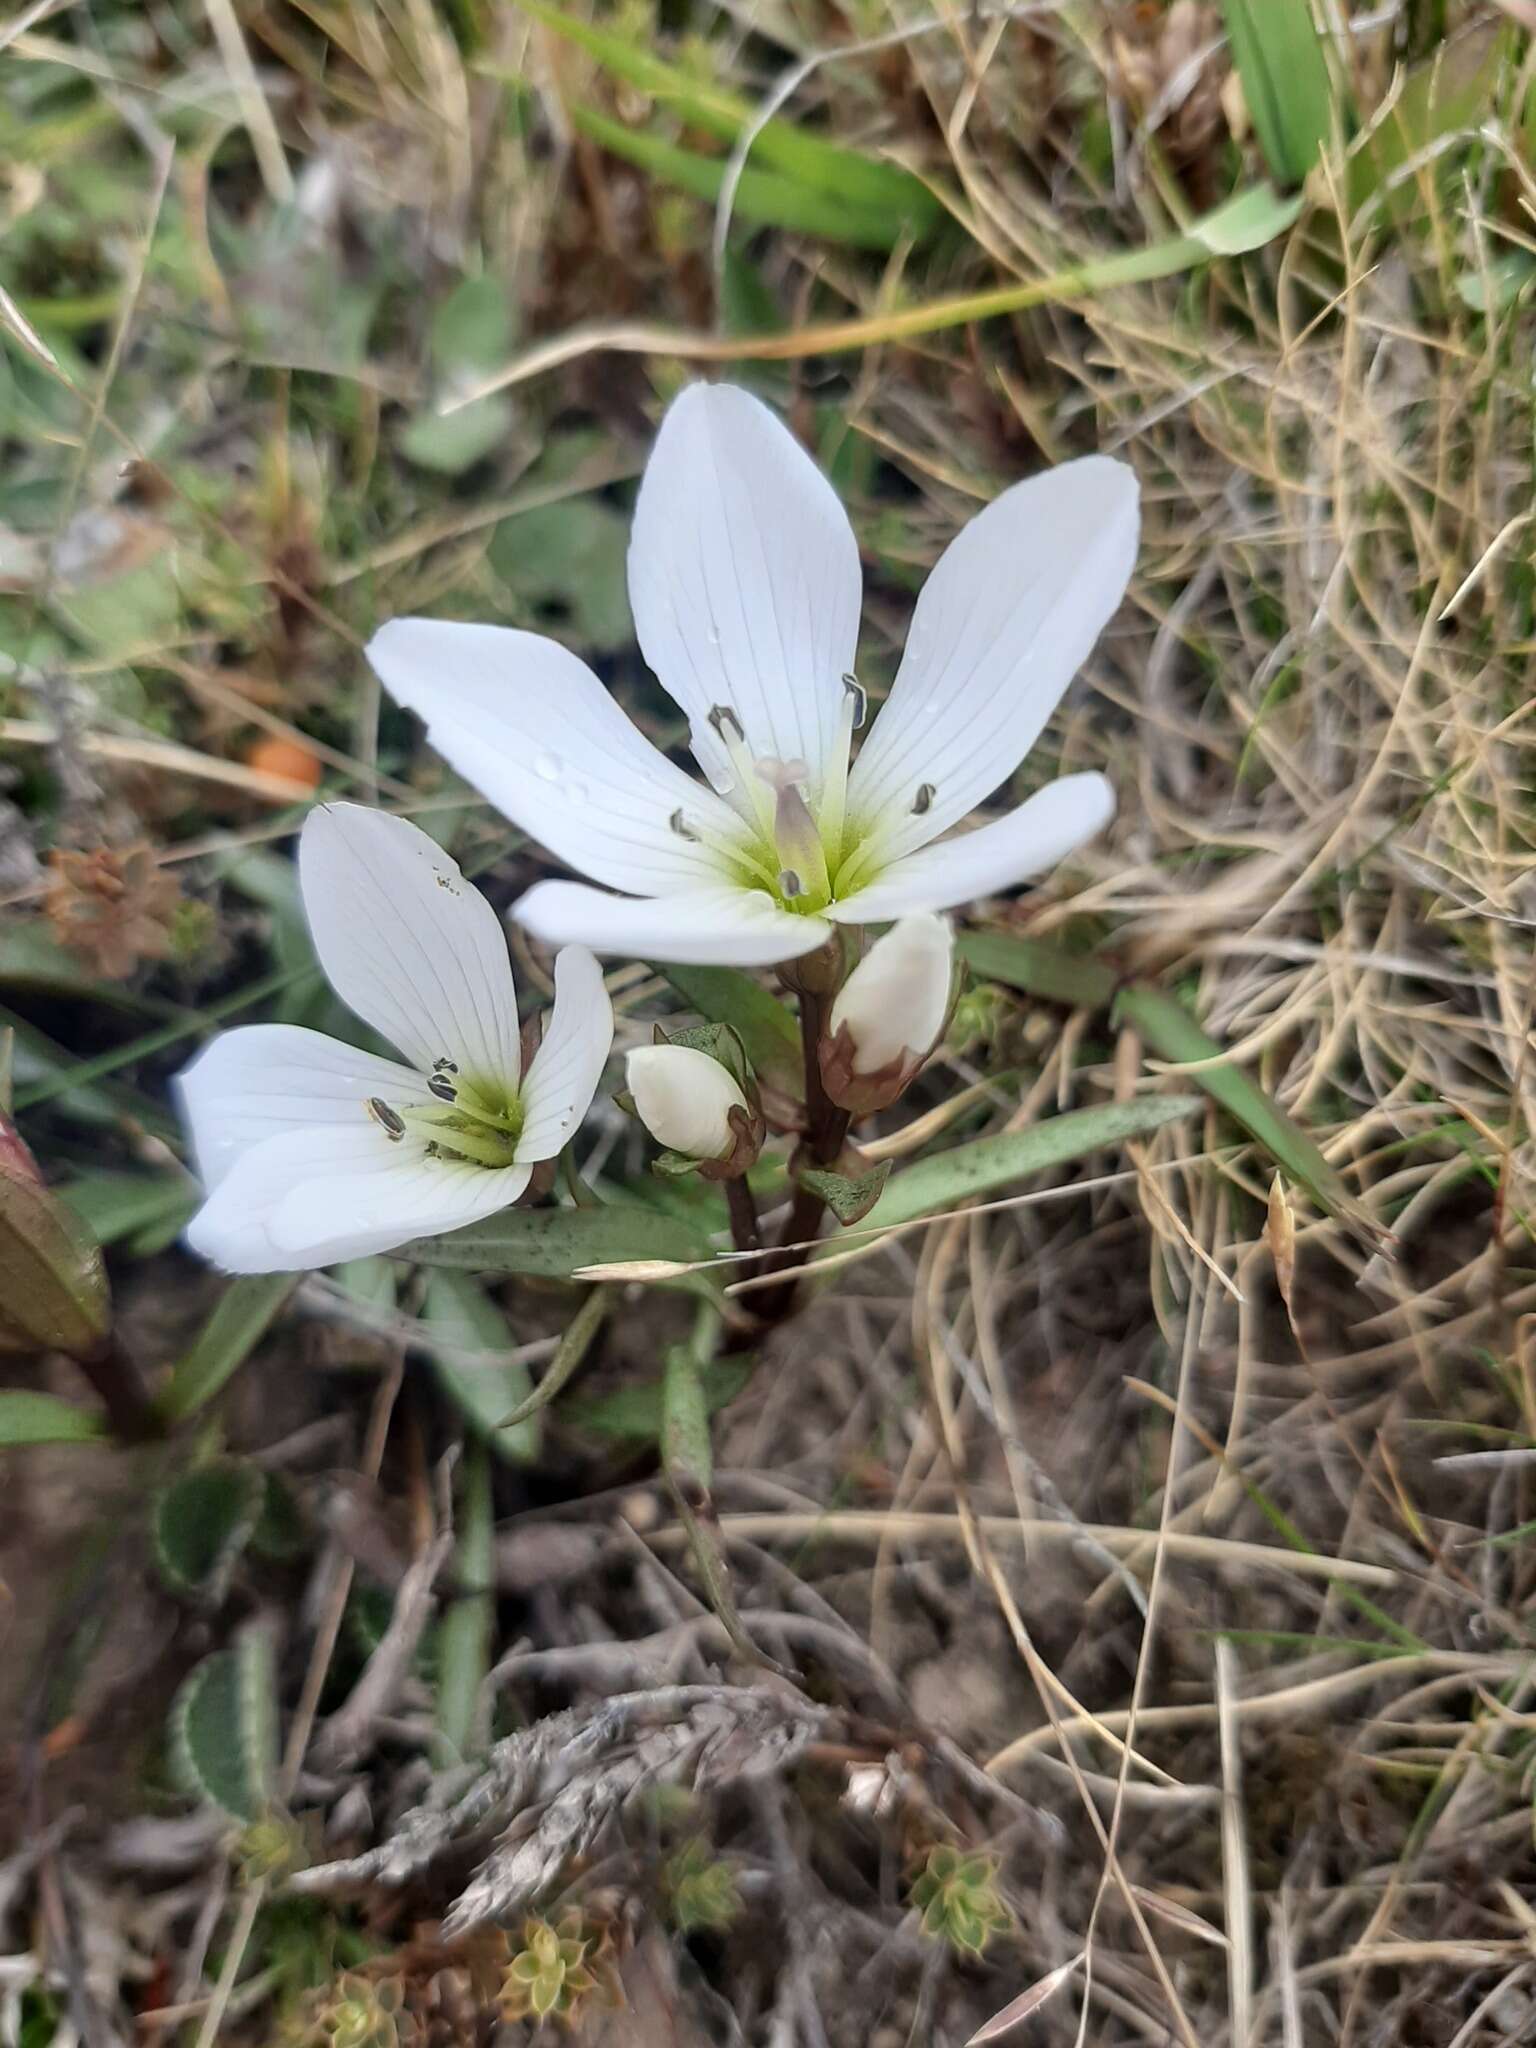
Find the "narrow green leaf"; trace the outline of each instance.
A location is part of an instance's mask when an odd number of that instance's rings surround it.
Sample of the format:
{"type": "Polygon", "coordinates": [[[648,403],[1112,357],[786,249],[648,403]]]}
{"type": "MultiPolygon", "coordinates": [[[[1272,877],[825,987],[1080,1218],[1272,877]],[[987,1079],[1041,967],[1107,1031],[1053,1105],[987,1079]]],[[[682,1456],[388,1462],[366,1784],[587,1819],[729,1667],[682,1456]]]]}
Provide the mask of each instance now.
{"type": "Polygon", "coordinates": [[[801,1169],[798,1178],[801,1184],[822,1198],[839,1222],[850,1226],[864,1218],[876,1204],[892,1172],[892,1162],[884,1159],[868,1172],[855,1178],[829,1170],[810,1168],[801,1169]]]}
{"type": "Polygon", "coordinates": [[[739,1037],[759,1079],[797,1099],[804,1093],[799,1027],[793,1012],[746,974],[731,968],[667,964],[656,968],[691,1008],[709,1021],[729,1025],[739,1037]]]}
{"type": "Polygon", "coordinates": [[[1330,138],[1333,121],[1333,89],[1322,41],[1313,19],[1310,0],[1222,0],[1230,48],[1254,130],[1272,175],[1286,185],[1300,184],[1330,138]]]}
{"type": "MultiPolygon", "coordinates": [[[[1327,1211],[1376,1227],[1310,1137],[1240,1068],[1226,1062],[1203,1066],[1189,1077],[1234,1117],[1267,1151],[1290,1179],[1307,1188],[1327,1211]]],[[[1120,991],[1114,1014],[1135,1026],[1145,1042],[1163,1058],[1180,1063],[1219,1060],[1222,1049],[1173,996],[1137,984],[1120,991]]]]}
{"type": "MultiPolygon", "coordinates": [[[[575,1398],[562,1406],[562,1418],[596,1435],[624,1442],[657,1444],[661,1436],[663,1385],[660,1379],[622,1385],[600,1396],[575,1398]]],[[[730,1356],[703,1367],[700,1376],[709,1413],[715,1413],[736,1398],[752,1375],[754,1360],[730,1356]]]]}
{"type": "Polygon", "coordinates": [[[594,1287],[583,1302],[561,1339],[549,1367],[538,1385],[517,1407],[501,1418],[499,1427],[506,1429],[516,1426],[536,1414],[560,1392],[579,1368],[611,1304],[609,1289],[594,1287]]]}
{"type": "Polygon", "coordinates": [[[270,1802],[276,1767],[277,1716],[271,1644],[264,1628],[254,1624],[243,1631],[233,1647],[215,1653],[193,1669],[174,1702],[171,1717],[172,1753],[180,1776],[188,1788],[238,1820],[250,1823],[260,1818],[270,1802]]]}
{"type": "MultiPolygon", "coordinates": [[[[917,176],[898,164],[883,162],[824,139],[793,119],[775,116],[757,126],[748,163],[766,163],[814,191],[843,197],[853,207],[888,216],[897,230],[919,240],[945,217],[942,205],[917,176]]],[[[525,10],[561,36],[580,45],[608,71],[684,116],[689,125],[733,144],[758,117],[758,108],[708,79],[674,65],[615,32],[531,0],[525,10]]]]}
{"type": "Polygon", "coordinates": [[[427,1266],[565,1278],[588,1266],[633,1260],[656,1259],[688,1263],[709,1257],[709,1246],[704,1236],[673,1216],[632,1203],[611,1202],[591,1209],[509,1210],[441,1237],[417,1240],[395,1255],[427,1266]]]}
{"type": "MultiPolygon", "coordinates": [[[[1094,959],[1065,953],[1044,942],[1019,939],[996,933],[964,934],[958,942],[961,955],[976,973],[1045,999],[1096,1008],[1113,1007],[1116,1016],[1134,1025],[1147,1045],[1162,1058],[1181,1063],[1220,1061],[1222,1049],[1176,998],[1137,982],[1123,985],[1110,967],[1094,959]]],[[[1374,1234],[1375,1225],[1309,1136],[1241,1069],[1225,1063],[1204,1065],[1188,1077],[1230,1113],[1266,1149],[1289,1178],[1310,1191],[1327,1212],[1347,1216],[1374,1234]]]]}
{"type": "Polygon", "coordinates": [[[125,1242],[141,1255],[159,1249],[174,1239],[195,1209],[200,1196],[193,1182],[182,1174],[101,1170],[80,1175],[56,1189],[60,1199],[103,1247],[125,1242]]]}
{"type": "Polygon", "coordinates": [[[482,1690],[489,1666],[494,1614],[494,1528],[490,1465],[485,1446],[473,1439],[466,1447],[458,1498],[458,1542],[454,1566],[455,1590],[438,1628],[437,1724],[440,1735],[455,1759],[467,1756],[482,1746],[484,1731],[479,1725],[482,1690]]]}
{"type": "Polygon", "coordinates": [[[0,1390],[0,1448],[62,1442],[100,1442],[107,1434],[100,1414],[45,1393],[26,1390],[0,1390]]]}
{"type": "Polygon", "coordinates": [[[525,1465],[537,1459],[540,1429],[534,1420],[506,1428],[502,1420],[529,1397],[531,1382],[526,1365],[506,1358],[512,1339],[503,1316],[478,1283],[466,1273],[444,1268],[431,1274],[422,1310],[436,1375],[472,1429],[508,1461],[525,1465]]]}
{"type": "Polygon", "coordinates": [[[258,1467],[246,1461],[219,1458],[185,1472],[160,1491],[153,1506],[152,1532],[159,1567],[172,1589],[216,1606],[222,1599],[237,1561],[254,1533],[266,1502],[266,1479],[258,1467]]]}
{"type": "Polygon", "coordinates": [[[158,1403],[167,1422],[182,1422],[211,1401],[265,1335],[297,1283],[297,1275],[283,1273],[239,1276],[230,1283],[192,1347],[180,1358],[158,1403]]]}
{"type": "MultiPolygon", "coordinates": [[[[884,252],[892,249],[904,234],[904,214],[871,210],[841,198],[835,190],[821,190],[775,172],[748,168],[742,172],[735,188],[734,210],[738,218],[755,226],[770,226],[807,234],[852,247],[884,252]]],[[[589,107],[572,107],[570,116],[577,129],[613,154],[697,198],[712,203],[718,199],[727,171],[726,159],[702,156],[642,130],[632,129],[589,107]]]]}
{"type": "Polygon", "coordinates": [[[1500,74],[1511,52],[1513,25],[1485,19],[1448,38],[1432,56],[1409,71],[1351,150],[1346,173],[1346,193],[1351,216],[1375,199],[1392,218],[1405,222],[1422,219],[1423,209],[1418,174],[1406,175],[1394,185],[1399,173],[1457,131],[1476,129],[1491,113],[1500,74]]]}
{"type": "Polygon", "coordinates": [[[1200,1111],[1201,1098],[1190,1096],[1149,1096],[1125,1103],[1104,1104],[1059,1115],[1026,1130],[983,1138],[921,1160],[893,1177],[861,1228],[888,1228],[943,1209],[956,1202],[982,1199],[1035,1173],[1097,1151],[1117,1149],[1123,1142],[1200,1111]]]}

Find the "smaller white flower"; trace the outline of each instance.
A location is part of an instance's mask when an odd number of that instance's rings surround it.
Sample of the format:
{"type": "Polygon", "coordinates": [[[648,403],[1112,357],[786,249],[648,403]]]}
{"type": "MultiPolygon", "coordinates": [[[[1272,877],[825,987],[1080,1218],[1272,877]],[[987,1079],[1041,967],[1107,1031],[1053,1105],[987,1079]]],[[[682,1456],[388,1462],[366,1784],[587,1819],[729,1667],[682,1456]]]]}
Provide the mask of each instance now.
{"type": "Polygon", "coordinates": [[[718,1160],[731,1153],[739,1138],[729,1118],[733,1109],[750,1115],[750,1109],[742,1090],[720,1062],[694,1047],[659,1045],[634,1049],[626,1055],[626,1082],[640,1120],[660,1145],[689,1159],[718,1160]]]}
{"type": "Polygon", "coordinates": [[[405,1065],[293,1025],[256,1025],[219,1036],[179,1076],[180,1096],[208,1197],[186,1231],[191,1247],[232,1272],[296,1271],[373,1254],[482,1219],[515,1201],[527,1189],[535,1164],[558,1155],[589,1107],[612,1043],[612,1011],[597,962],[583,947],[567,947],[554,962],[555,998],[543,1043],[523,1073],[515,991],[505,937],[495,912],[436,843],[404,820],[351,804],[318,807],[305,821],[299,847],[299,885],[319,961],[337,995],[403,1054],[405,1065]]]}
{"type": "Polygon", "coordinates": [[[845,1026],[851,1042],[852,1072],[861,1075],[873,1074],[899,1061],[924,1060],[937,1042],[950,1005],[954,969],[952,932],[947,920],[931,913],[903,917],[877,942],[852,973],[835,1000],[830,1021],[834,1037],[845,1026]]]}

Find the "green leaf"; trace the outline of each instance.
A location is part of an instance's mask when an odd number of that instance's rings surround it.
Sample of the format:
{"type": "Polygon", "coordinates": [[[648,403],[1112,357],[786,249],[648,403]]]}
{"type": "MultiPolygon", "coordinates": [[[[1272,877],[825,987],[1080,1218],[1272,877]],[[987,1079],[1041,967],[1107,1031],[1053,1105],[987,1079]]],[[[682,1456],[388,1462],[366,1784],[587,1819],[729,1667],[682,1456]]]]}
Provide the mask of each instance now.
{"type": "Polygon", "coordinates": [[[500,394],[491,394],[451,412],[440,411],[436,403],[424,407],[403,424],[395,439],[399,452],[417,467],[443,476],[458,477],[506,443],[514,418],[511,402],[500,394]]]}
{"type": "Polygon", "coordinates": [[[893,1162],[885,1159],[864,1175],[852,1178],[828,1169],[804,1168],[797,1176],[801,1184],[823,1199],[838,1221],[846,1225],[856,1224],[874,1208],[891,1174],[893,1162]]]}
{"type": "Polygon", "coordinates": [[[298,1276],[290,1273],[243,1275],[230,1282],[200,1334],[176,1365],[158,1404],[167,1422],[182,1422],[210,1402],[263,1338],[296,1285],[298,1276]]]}
{"type": "Polygon", "coordinates": [[[266,1501],[267,1486],[263,1473],[249,1462],[219,1458],[182,1474],[162,1490],[155,1501],[151,1528],[159,1567],[172,1588],[215,1606],[222,1601],[235,1566],[256,1528],[266,1501]]]}
{"type": "MultiPolygon", "coordinates": [[[[596,1435],[620,1440],[654,1444],[659,1442],[663,1418],[663,1382],[659,1379],[619,1387],[602,1395],[577,1399],[564,1404],[561,1411],[573,1424],[596,1435]]],[[[714,1413],[736,1398],[750,1379],[755,1362],[750,1358],[728,1357],[702,1367],[699,1375],[709,1413],[714,1413]]]]}
{"type": "Polygon", "coordinates": [[[1189,237],[1214,256],[1237,256],[1261,248],[1283,233],[1299,216],[1303,202],[1300,196],[1286,197],[1267,186],[1255,186],[1240,193],[1190,225],[1189,237]]]}
{"type": "Polygon", "coordinates": [[[1098,1151],[1117,1148],[1124,1142],[1199,1111],[1201,1099],[1191,1096],[1149,1096],[1125,1103],[1103,1104],[1057,1116],[1026,1130],[982,1138],[921,1160],[895,1176],[865,1219],[865,1229],[887,1228],[941,1210],[956,1202],[983,1198],[1035,1173],[1098,1151]]]}
{"type": "Polygon", "coordinates": [[[710,1021],[729,1025],[740,1039],[759,1079],[796,1099],[802,1097],[804,1088],[799,1026],[792,1011],[744,973],[734,969],[666,963],[654,966],[690,1007],[710,1021]]]}
{"type": "MultiPolygon", "coordinates": [[[[1220,1061],[1222,1049],[1178,1000],[1138,982],[1121,985],[1113,970],[1095,959],[1067,954],[1047,944],[994,933],[963,934],[957,947],[974,972],[1046,999],[1096,1008],[1113,1007],[1116,1017],[1133,1025],[1158,1056],[1179,1063],[1220,1061]]],[[[1308,1189],[1328,1212],[1347,1216],[1375,1234],[1375,1225],[1309,1136],[1240,1069],[1226,1063],[1201,1065],[1189,1078],[1227,1110],[1269,1153],[1292,1181],[1308,1189]]]]}
{"type": "MultiPolygon", "coordinates": [[[[901,235],[920,240],[946,218],[942,204],[914,174],[900,166],[863,155],[814,135],[802,121],[776,116],[757,127],[748,163],[768,163],[805,187],[885,220],[890,244],[901,235]]],[[[611,73],[682,115],[688,125],[732,144],[750,124],[758,125],[759,108],[695,73],[670,64],[650,50],[613,32],[534,0],[527,0],[526,10],[558,34],[580,45],[611,73]]]]}
{"type": "MultiPolygon", "coordinates": [[[[778,173],[748,168],[741,173],[735,189],[734,210],[737,218],[754,226],[782,228],[863,250],[889,251],[903,238],[906,218],[887,209],[869,210],[841,196],[836,189],[819,189],[778,173]]],[[[699,155],[645,131],[630,128],[587,106],[572,107],[570,116],[577,129],[611,153],[711,205],[718,199],[727,171],[727,159],[699,155]]]]}
{"type": "Polygon", "coordinates": [[[100,1442],[106,1438],[105,1425],[100,1414],[45,1393],[26,1390],[0,1390],[0,1448],[60,1442],[100,1442]]]}
{"type": "Polygon", "coordinates": [[[514,514],[499,522],[487,547],[487,559],[531,624],[557,631],[584,646],[602,652],[614,651],[632,640],[633,630],[627,592],[628,522],[599,496],[574,497],[514,514]]]}
{"type": "Polygon", "coordinates": [[[1230,49],[1254,130],[1272,175],[1286,185],[1299,185],[1330,139],[1333,125],[1333,89],[1322,40],[1313,20],[1310,0],[1222,0],[1230,49]]]}
{"type": "Polygon", "coordinates": [[[1486,19],[1445,40],[1435,54],[1409,71],[1350,151],[1345,187],[1350,214],[1378,198],[1388,216],[1406,223],[1424,218],[1420,176],[1433,175],[1428,166],[1393,183],[1409,164],[1427,156],[1445,138],[1461,130],[1474,131],[1492,111],[1494,92],[1511,48],[1511,25],[1486,19]]]}
{"type": "Polygon", "coordinates": [[[480,1701],[489,1665],[494,1609],[494,1521],[489,1460],[483,1445],[472,1441],[466,1450],[458,1496],[454,1596],[438,1627],[437,1730],[455,1758],[465,1757],[481,1746],[480,1701]]]}
{"type": "Polygon", "coordinates": [[[441,1237],[418,1240],[402,1248],[395,1256],[433,1267],[566,1278],[592,1265],[649,1259],[691,1263],[710,1256],[707,1239],[679,1219],[633,1203],[612,1202],[596,1208],[506,1211],[441,1237]]]}
{"type": "Polygon", "coordinates": [[[528,1464],[538,1457],[540,1430],[536,1419],[508,1429],[502,1419],[528,1399],[532,1385],[526,1365],[505,1358],[512,1339],[502,1314],[469,1274],[442,1268],[430,1276],[422,1312],[434,1369],[442,1384],[473,1430],[510,1462],[528,1464]]]}
{"type": "Polygon", "coordinates": [[[125,1242],[137,1255],[146,1256],[175,1240],[201,1199],[194,1184],[184,1174],[150,1174],[104,1170],[80,1175],[57,1189],[59,1198],[103,1247],[125,1242]]]}
{"type": "Polygon", "coordinates": [[[243,1631],[233,1647],[214,1653],[192,1671],[178,1694],[171,1713],[172,1755],[186,1787],[242,1823],[259,1819],[270,1803],[276,1768],[277,1723],[271,1643],[264,1628],[254,1624],[243,1631]]]}

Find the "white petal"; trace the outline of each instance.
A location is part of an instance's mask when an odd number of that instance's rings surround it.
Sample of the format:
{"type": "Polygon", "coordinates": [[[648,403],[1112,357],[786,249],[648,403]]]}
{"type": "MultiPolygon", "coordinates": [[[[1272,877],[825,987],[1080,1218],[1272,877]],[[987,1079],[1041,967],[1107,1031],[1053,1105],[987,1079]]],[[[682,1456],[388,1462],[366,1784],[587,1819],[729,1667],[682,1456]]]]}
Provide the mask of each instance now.
{"type": "Polygon", "coordinates": [[[390,1250],[416,1237],[440,1234],[492,1214],[516,1199],[526,1187],[532,1170],[519,1165],[498,1171],[426,1158],[421,1140],[392,1141],[380,1127],[366,1122],[356,1130],[325,1127],[281,1133],[241,1155],[188,1227],[187,1242],[211,1262],[231,1272],[301,1271],[390,1250]]]}
{"type": "Polygon", "coordinates": [[[760,401],[738,388],[695,384],[682,391],[665,416],[639,492],[629,557],[629,591],[640,645],[658,679],[689,716],[693,752],[719,789],[731,786],[727,755],[707,717],[714,706],[730,706],[743,727],[749,755],[805,760],[814,786],[837,730],[844,674],[855,661],[862,585],[856,541],[837,495],[791,434],[760,401]]]}
{"type": "Polygon", "coordinates": [[[871,885],[828,909],[827,915],[839,923],[879,922],[919,910],[943,909],[997,893],[1047,869],[1102,830],[1115,811],[1114,791],[1104,776],[1091,772],[1061,778],[1045,787],[1008,815],[979,829],[912,853],[882,872],[871,885]]]}
{"type": "Polygon", "coordinates": [[[725,1157],[737,1140],[728,1117],[732,1109],[746,1110],[748,1106],[741,1089],[723,1065],[697,1048],[662,1045],[637,1048],[626,1055],[626,1082],[642,1124],[661,1145],[690,1158],[709,1160],[725,1157]]]}
{"type": "Polygon", "coordinates": [[[178,1075],[177,1084],[186,1123],[190,1126],[199,1177],[210,1191],[217,1186],[240,1153],[282,1132],[324,1124],[361,1125],[367,1118],[366,1100],[378,1096],[391,1106],[431,1104],[432,1098],[422,1077],[406,1067],[297,1026],[274,1024],[244,1027],[219,1035],[178,1075]]]}
{"type": "Polygon", "coordinates": [[[853,1072],[869,1075],[906,1056],[924,1057],[936,1044],[950,1005],[954,972],[953,933],[947,920],[930,912],[905,916],[875,943],[836,996],[831,1017],[833,1034],[846,1024],[854,1046],[853,1072]]]}
{"type": "Polygon", "coordinates": [[[546,944],[580,943],[602,952],[680,963],[746,965],[768,965],[812,951],[831,937],[831,928],[821,916],[795,916],[780,909],[765,892],[728,885],[654,898],[626,898],[565,881],[551,881],[538,884],[513,906],[513,918],[546,944]]]}
{"type": "Polygon", "coordinates": [[[505,934],[494,911],[434,840],[403,819],[355,805],[334,803],[312,810],[302,830],[298,862],[304,906],[322,968],[339,996],[426,1074],[445,1057],[458,1063],[467,1076],[515,1085],[521,1069],[515,994],[505,934]]]}
{"type": "Polygon", "coordinates": [[[664,893],[718,876],[719,858],[704,841],[740,838],[741,822],[730,807],[661,754],[634,726],[589,668],[566,649],[539,635],[492,626],[407,618],[385,625],[369,644],[368,657],[392,697],[425,719],[429,743],[479,792],[541,845],[576,870],[611,885],[664,893]],[[702,840],[683,836],[669,822],[678,812],[702,840]]]}
{"type": "Polygon", "coordinates": [[[612,1008],[597,961],[585,947],[571,946],[558,953],[554,965],[555,996],[542,1044],[530,1064],[522,1093],[524,1121],[516,1152],[519,1164],[537,1162],[556,1156],[576,1130],[591,1103],[611,1047],[613,1032],[612,1008]]]}
{"type": "Polygon", "coordinates": [[[1028,752],[1122,597],[1136,556],[1139,497],[1134,472],[1125,464],[1096,455],[1066,464],[1008,489],[964,528],[940,559],[920,594],[901,668],[850,775],[847,810],[858,829],[890,829],[889,854],[895,857],[939,836],[1004,783],[1028,752]],[[911,808],[926,784],[933,793],[921,815],[911,808]]]}

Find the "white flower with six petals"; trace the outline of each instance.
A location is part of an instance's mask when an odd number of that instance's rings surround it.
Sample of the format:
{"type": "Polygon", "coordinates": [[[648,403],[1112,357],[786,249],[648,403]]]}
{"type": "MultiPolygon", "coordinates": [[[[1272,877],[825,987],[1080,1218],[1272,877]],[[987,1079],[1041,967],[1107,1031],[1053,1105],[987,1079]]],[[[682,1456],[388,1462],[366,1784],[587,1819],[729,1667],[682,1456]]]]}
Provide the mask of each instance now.
{"type": "Polygon", "coordinates": [[[181,1100],[208,1198],[186,1231],[192,1248],[232,1272],[303,1270],[375,1253],[486,1218],[523,1194],[536,1164],[558,1155],[587,1111],[612,1044],[612,1010],[596,960],[584,947],[567,947],[554,962],[555,997],[542,1044],[524,1074],[515,992],[504,932],[493,909],[432,839],[402,819],[348,803],[313,810],[303,826],[299,852],[300,886],[317,954],[335,993],[404,1055],[404,1065],[300,1027],[278,1024],[247,1026],[218,1036],[178,1077],[181,1100]]]}
{"type": "Polygon", "coordinates": [[[641,483],[629,555],[630,594],[641,648],[661,683],[689,717],[692,750],[709,780],[701,785],[651,746],[580,659],[550,639],[513,629],[406,618],[383,627],[367,652],[390,694],[424,718],[430,742],[473,786],[553,854],[606,889],[560,880],[536,884],[512,913],[540,939],[671,961],[770,965],[821,947],[835,928],[951,907],[1044,871],[1102,828],[1114,811],[1111,787],[1097,772],[1066,775],[979,831],[940,839],[1012,776],[1124,594],[1138,542],[1137,486],[1128,465],[1090,455],[1007,489],[956,537],[924,584],[893,690],[854,757],[864,698],[853,678],[862,587],[856,540],[834,491],[791,435],[755,397],[729,386],[691,385],[669,408],[641,483]]]}

